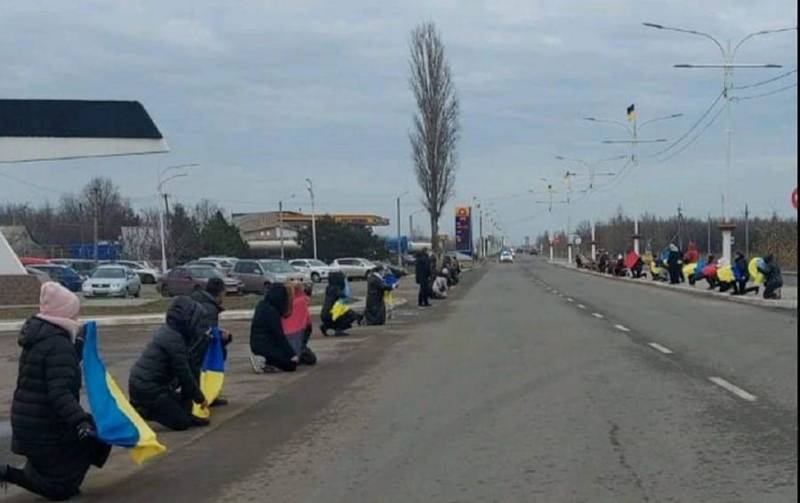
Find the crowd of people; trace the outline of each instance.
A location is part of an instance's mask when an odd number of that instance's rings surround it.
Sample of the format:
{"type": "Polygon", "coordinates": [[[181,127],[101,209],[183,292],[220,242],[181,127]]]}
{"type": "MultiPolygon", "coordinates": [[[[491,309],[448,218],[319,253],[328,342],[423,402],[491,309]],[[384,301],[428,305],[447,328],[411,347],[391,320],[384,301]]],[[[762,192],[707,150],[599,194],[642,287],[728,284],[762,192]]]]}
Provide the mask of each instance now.
{"type": "MultiPolygon", "coordinates": [[[[41,287],[39,313],[27,320],[20,332],[19,341],[22,351],[19,362],[19,371],[11,409],[12,451],[27,459],[22,469],[0,463],[0,485],[10,483],[52,500],[65,500],[77,495],[90,466],[103,467],[111,448],[99,440],[94,419],[80,404],[83,327],[79,320],[80,301],[76,295],[57,283],[47,282],[41,287]]],[[[223,358],[227,359],[227,348],[233,341],[233,334],[220,326],[220,313],[224,312],[225,284],[221,278],[211,278],[204,289],[189,296],[176,297],[168,308],[163,325],[158,327],[131,369],[128,384],[129,403],[142,418],[176,431],[208,425],[209,419],[192,414],[197,405],[203,410],[228,404],[220,395],[210,404],[201,388],[201,366],[214,333],[220,334],[223,358]]],[[[293,372],[301,365],[314,365],[318,359],[308,344],[313,332],[309,293],[301,283],[271,285],[257,304],[251,322],[249,340],[251,364],[255,373],[293,372]]],[[[383,325],[391,317],[398,280],[387,267],[379,266],[371,271],[367,280],[366,308],[362,315],[350,306],[350,288],[343,273],[331,272],[320,314],[320,332],[325,336],[346,336],[354,324],[383,325]]],[[[447,277],[458,278],[448,271],[459,269],[448,262],[442,269],[447,277]]]]}
{"type": "Polygon", "coordinates": [[[605,250],[598,250],[597,261],[579,254],[576,257],[576,266],[615,276],[639,278],[648,276],[653,280],[676,284],[687,283],[693,286],[699,281],[705,281],[709,290],[728,292],[733,295],[759,294],[763,285],[763,299],[780,299],[783,282],[781,269],[775,256],[771,254],[761,257],[753,257],[749,259],[740,251],[736,251],[733,263],[729,263],[723,258],[717,258],[713,255],[702,258],[695,244],[690,242],[684,251],[675,244],[671,243],[657,257],[650,254],[640,255],[630,248],[625,255],[619,254],[614,257],[605,250]]]}
{"type": "Polygon", "coordinates": [[[448,255],[443,256],[441,267],[438,265],[436,256],[429,253],[427,249],[423,249],[416,255],[415,270],[415,276],[416,282],[419,287],[418,302],[418,307],[430,307],[430,299],[446,299],[448,295],[448,290],[458,284],[461,268],[457,259],[448,255]]]}

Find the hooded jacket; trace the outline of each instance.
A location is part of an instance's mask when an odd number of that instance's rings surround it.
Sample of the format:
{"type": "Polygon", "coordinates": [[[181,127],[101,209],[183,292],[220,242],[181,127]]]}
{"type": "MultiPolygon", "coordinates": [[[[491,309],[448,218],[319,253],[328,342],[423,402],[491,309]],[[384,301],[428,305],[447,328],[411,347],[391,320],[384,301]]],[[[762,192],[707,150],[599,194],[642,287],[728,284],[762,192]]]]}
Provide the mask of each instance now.
{"type": "Polygon", "coordinates": [[[71,340],[71,334],[59,325],[37,317],[31,317],[22,327],[18,342],[22,348],[18,376],[11,409],[12,441],[12,452],[27,456],[48,451],[61,445],[77,442],[77,425],[92,418],[79,404],[79,392],[81,385],[81,372],[79,364],[79,357],[71,340]]]}
{"type": "MultiPolygon", "coordinates": [[[[205,313],[202,320],[202,325],[210,327],[219,327],[219,314],[225,310],[211,294],[203,290],[194,292],[190,298],[195,301],[203,307],[205,313]]],[[[211,341],[211,337],[210,333],[203,333],[198,335],[194,342],[189,348],[190,364],[196,377],[199,378],[201,367],[206,355],[208,347],[211,341]]]]}
{"type": "Polygon", "coordinates": [[[199,404],[205,400],[190,364],[189,349],[199,336],[203,335],[209,328],[205,321],[206,313],[202,306],[188,297],[180,296],[173,301],[166,314],[166,323],[159,328],[131,370],[129,381],[129,389],[131,401],[134,406],[146,408],[162,394],[174,392],[176,381],[180,388],[182,397],[199,404]]]}
{"type": "Polygon", "coordinates": [[[374,272],[369,275],[367,282],[367,291],[366,308],[364,314],[367,324],[372,325],[383,325],[386,321],[386,307],[384,299],[384,293],[393,290],[393,287],[388,285],[379,273],[374,272]]]}
{"type": "Polygon", "coordinates": [[[250,346],[253,353],[264,357],[269,361],[289,362],[296,354],[287,339],[282,328],[282,319],[290,310],[288,290],[284,284],[274,284],[269,287],[263,299],[257,304],[251,324],[250,337],[250,346]]]}
{"type": "Polygon", "coordinates": [[[338,271],[329,273],[329,283],[325,291],[323,303],[320,314],[320,317],[324,325],[332,325],[333,323],[331,311],[335,303],[344,296],[345,282],[345,277],[343,273],[338,271]]]}

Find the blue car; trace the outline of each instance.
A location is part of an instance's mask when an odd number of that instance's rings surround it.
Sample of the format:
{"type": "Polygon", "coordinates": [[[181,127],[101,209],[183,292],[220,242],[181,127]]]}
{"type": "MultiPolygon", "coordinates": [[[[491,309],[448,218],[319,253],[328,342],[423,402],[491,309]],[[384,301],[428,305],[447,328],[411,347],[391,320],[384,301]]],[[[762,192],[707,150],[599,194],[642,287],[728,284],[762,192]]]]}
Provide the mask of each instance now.
{"type": "Polygon", "coordinates": [[[67,266],[52,264],[37,264],[29,266],[30,267],[45,273],[49,276],[51,280],[58,283],[73,292],[80,292],[82,289],[82,285],[83,281],[80,275],[73,269],[67,266]]]}

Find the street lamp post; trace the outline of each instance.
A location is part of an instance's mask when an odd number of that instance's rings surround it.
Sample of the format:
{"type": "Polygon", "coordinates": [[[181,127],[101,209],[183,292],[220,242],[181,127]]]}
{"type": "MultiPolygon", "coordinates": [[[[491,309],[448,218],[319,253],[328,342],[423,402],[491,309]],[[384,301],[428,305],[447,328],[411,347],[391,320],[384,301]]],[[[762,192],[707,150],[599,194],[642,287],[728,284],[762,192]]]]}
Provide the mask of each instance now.
{"type": "Polygon", "coordinates": [[[312,214],[311,213],[312,221],[312,232],[313,254],[313,258],[317,261],[317,251],[316,220],[315,196],[313,188],[313,183],[310,178],[306,178],[305,180],[307,184],[307,189],[310,195],[311,200],[312,214]]]}
{"type": "Polygon", "coordinates": [[[397,258],[398,266],[402,267],[403,263],[402,256],[401,233],[401,212],[400,208],[401,198],[411,192],[407,190],[402,193],[398,195],[396,200],[397,220],[397,258]]]}
{"type": "MultiPolygon", "coordinates": [[[[166,173],[172,170],[198,166],[197,162],[188,164],[176,165],[167,167],[157,171],[157,193],[160,198],[164,198],[166,203],[166,195],[163,191],[163,186],[168,182],[176,178],[188,176],[186,173],[177,173],[165,178],[166,173]]],[[[164,211],[159,211],[159,225],[161,256],[161,270],[162,274],[166,274],[167,268],[167,264],[165,240],[165,217],[166,205],[164,211]]]]}
{"type": "MultiPolygon", "coordinates": [[[[283,229],[283,200],[279,200],[279,230],[280,249],[281,259],[284,260],[285,258],[285,251],[283,229]]],[[[290,200],[294,198],[296,194],[292,194],[285,200],[290,200]]]]}
{"type": "Polygon", "coordinates": [[[733,48],[730,40],[724,45],[715,37],[707,33],[699,31],[661,25],[654,23],[642,23],[646,27],[689,34],[705,38],[713,42],[721,52],[723,62],[719,64],[675,64],[674,68],[708,68],[723,69],[723,95],[725,99],[726,129],[726,186],[722,209],[722,221],[719,227],[722,232],[723,249],[722,253],[724,258],[730,263],[732,256],[732,233],[735,228],[729,217],[732,194],[731,178],[733,138],[732,119],[732,103],[733,97],[731,92],[733,88],[732,77],[734,68],[781,68],[783,65],[768,63],[735,63],[736,55],[743,44],[749,40],[758,36],[798,30],[796,26],[776,29],[756,31],[741,38],[733,48]]]}

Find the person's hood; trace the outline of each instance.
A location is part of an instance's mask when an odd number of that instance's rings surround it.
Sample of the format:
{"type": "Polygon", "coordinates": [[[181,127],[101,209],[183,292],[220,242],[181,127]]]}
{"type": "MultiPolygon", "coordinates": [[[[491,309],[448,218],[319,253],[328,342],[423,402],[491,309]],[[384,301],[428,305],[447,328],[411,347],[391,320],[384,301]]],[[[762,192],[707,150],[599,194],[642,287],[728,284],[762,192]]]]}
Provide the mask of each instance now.
{"type": "Polygon", "coordinates": [[[191,294],[191,298],[196,301],[202,305],[208,303],[213,304],[217,310],[221,312],[225,310],[215,297],[208,292],[204,290],[199,290],[191,294]]]}
{"type": "Polygon", "coordinates": [[[78,318],[80,307],[80,301],[76,295],[58,283],[52,282],[46,282],[41,287],[40,292],[39,311],[36,316],[62,328],[69,333],[71,338],[74,340],[80,330],[80,325],[78,318]]]}
{"type": "Polygon", "coordinates": [[[345,287],[345,277],[343,272],[337,270],[330,273],[328,279],[329,285],[336,286],[342,289],[346,288],[345,287]]]}
{"type": "Polygon", "coordinates": [[[209,327],[204,325],[205,308],[201,304],[186,296],[179,296],[174,299],[167,311],[166,316],[166,325],[176,331],[182,334],[187,341],[192,339],[195,335],[206,332],[209,327]]]}
{"type": "Polygon", "coordinates": [[[285,316],[290,311],[288,290],[285,285],[278,283],[276,284],[272,284],[267,291],[264,298],[265,302],[275,308],[281,316],[285,316]]]}
{"type": "Polygon", "coordinates": [[[18,345],[23,348],[29,348],[41,341],[50,337],[62,337],[74,339],[71,334],[60,326],[54,323],[36,316],[28,319],[23,326],[18,337],[18,345]]]}

